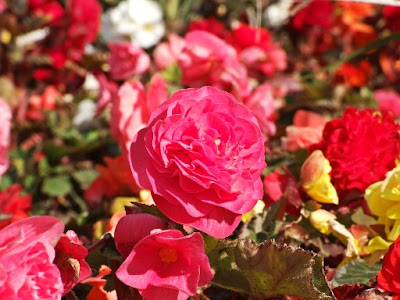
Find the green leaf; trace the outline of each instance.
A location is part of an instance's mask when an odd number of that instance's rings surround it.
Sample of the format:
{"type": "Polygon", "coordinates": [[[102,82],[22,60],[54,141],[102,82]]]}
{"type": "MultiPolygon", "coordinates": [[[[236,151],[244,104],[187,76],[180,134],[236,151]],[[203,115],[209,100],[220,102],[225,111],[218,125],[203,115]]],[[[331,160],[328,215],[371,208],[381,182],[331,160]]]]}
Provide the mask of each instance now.
{"type": "Polygon", "coordinates": [[[86,169],[84,170],[78,170],[72,173],[72,177],[78,182],[82,189],[87,189],[98,176],[98,172],[96,170],[90,169],[86,169]]]}
{"type": "Polygon", "coordinates": [[[69,177],[66,175],[55,176],[57,177],[46,178],[44,181],[42,188],[42,192],[50,196],[63,196],[67,194],[72,190],[72,186],[69,177]]]}
{"type": "Polygon", "coordinates": [[[301,297],[312,300],[323,300],[334,299],[326,281],[323,271],[323,266],[321,258],[315,253],[298,248],[295,248],[284,245],[279,245],[270,240],[261,244],[257,244],[249,240],[238,239],[233,241],[221,240],[216,239],[209,236],[204,236],[206,252],[210,260],[210,263],[215,272],[213,283],[227,289],[242,293],[249,294],[256,297],[265,298],[283,295],[301,297]]]}
{"type": "Polygon", "coordinates": [[[374,277],[378,274],[382,266],[378,264],[376,265],[370,265],[362,259],[357,259],[359,260],[352,261],[345,265],[345,266],[338,269],[332,281],[332,282],[335,287],[340,285],[349,284],[354,284],[361,283],[366,284],[374,277]]]}

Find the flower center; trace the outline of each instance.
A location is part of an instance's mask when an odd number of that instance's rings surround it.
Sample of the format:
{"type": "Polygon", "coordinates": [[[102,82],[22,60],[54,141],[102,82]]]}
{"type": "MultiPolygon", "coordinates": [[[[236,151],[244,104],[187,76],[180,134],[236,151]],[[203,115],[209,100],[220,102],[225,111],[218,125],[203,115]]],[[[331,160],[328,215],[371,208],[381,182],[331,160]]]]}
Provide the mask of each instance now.
{"type": "Polygon", "coordinates": [[[178,254],[176,250],[172,248],[163,248],[159,250],[159,255],[161,259],[162,262],[167,263],[176,262],[178,258],[178,254]]]}

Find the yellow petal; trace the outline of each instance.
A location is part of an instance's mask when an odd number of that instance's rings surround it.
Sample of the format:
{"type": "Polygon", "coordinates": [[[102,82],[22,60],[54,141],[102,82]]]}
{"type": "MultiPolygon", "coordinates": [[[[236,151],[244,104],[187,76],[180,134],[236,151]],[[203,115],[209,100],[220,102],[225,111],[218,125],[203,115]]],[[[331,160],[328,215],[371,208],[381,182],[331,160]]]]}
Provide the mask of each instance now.
{"type": "Polygon", "coordinates": [[[389,241],[394,241],[399,237],[400,233],[400,219],[397,219],[394,223],[387,237],[389,241]]]}
{"type": "Polygon", "coordinates": [[[132,202],[140,202],[140,200],[138,198],[134,197],[118,197],[116,198],[115,198],[111,207],[111,213],[121,212],[125,212],[125,206],[132,206],[132,202]]]}
{"type": "Polygon", "coordinates": [[[382,188],[383,182],[376,182],[368,187],[365,192],[365,196],[364,196],[371,211],[374,215],[381,216],[385,216],[386,214],[387,209],[392,205],[392,202],[390,201],[385,200],[382,196],[381,190],[382,188]]]}
{"type": "Polygon", "coordinates": [[[264,201],[260,200],[258,200],[258,201],[251,211],[250,211],[247,213],[242,215],[241,220],[242,218],[242,222],[246,223],[251,221],[251,220],[255,215],[260,214],[264,211],[265,205],[264,201]]]}
{"type": "Polygon", "coordinates": [[[364,247],[364,251],[370,254],[380,250],[388,250],[391,244],[391,242],[389,242],[383,239],[382,237],[378,236],[370,240],[367,246],[364,247]]]}
{"type": "Polygon", "coordinates": [[[311,212],[309,220],[312,225],[313,226],[319,231],[324,234],[330,234],[331,232],[331,227],[328,222],[328,221],[336,219],[335,215],[323,209],[318,209],[318,210],[311,212]]]}

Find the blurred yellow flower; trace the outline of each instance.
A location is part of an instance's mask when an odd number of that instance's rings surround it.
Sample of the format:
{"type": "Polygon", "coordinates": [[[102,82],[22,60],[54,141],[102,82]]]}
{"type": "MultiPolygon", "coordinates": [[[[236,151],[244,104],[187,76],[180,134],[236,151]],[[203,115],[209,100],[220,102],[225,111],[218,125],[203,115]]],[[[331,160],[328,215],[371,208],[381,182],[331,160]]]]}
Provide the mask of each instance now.
{"type": "Polygon", "coordinates": [[[324,156],[321,150],[316,150],[310,155],[304,163],[301,170],[301,178],[303,182],[302,187],[312,199],[321,203],[338,204],[338,196],[336,191],[334,187],[331,182],[331,179],[329,174],[332,169],[328,160],[324,156]]]}
{"type": "Polygon", "coordinates": [[[400,234],[400,164],[386,174],[386,178],[382,181],[376,182],[368,187],[365,192],[365,198],[372,213],[378,217],[377,223],[385,225],[386,236],[389,241],[395,241],[400,234]]]}

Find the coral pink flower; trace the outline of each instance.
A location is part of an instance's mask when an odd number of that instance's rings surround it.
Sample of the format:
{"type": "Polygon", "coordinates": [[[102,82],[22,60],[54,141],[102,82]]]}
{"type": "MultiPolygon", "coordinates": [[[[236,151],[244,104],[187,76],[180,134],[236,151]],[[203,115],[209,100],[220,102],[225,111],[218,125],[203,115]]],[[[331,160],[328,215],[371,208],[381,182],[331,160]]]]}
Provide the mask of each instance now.
{"type": "Polygon", "coordinates": [[[168,42],[164,42],[157,45],[153,53],[154,57],[154,61],[158,69],[162,70],[177,62],[179,55],[184,47],[185,43],[184,39],[175,34],[170,34],[168,40],[168,42]]]}
{"type": "Polygon", "coordinates": [[[374,92],[374,97],[376,100],[378,104],[378,109],[382,112],[392,112],[395,117],[399,117],[400,115],[400,95],[397,93],[393,91],[381,89],[374,92]]]}
{"type": "Polygon", "coordinates": [[[114,236],[116,247],[119,252],[124,258],[128,257],[131,252],[133,248],[140,240],[149,235],[152,230],[157,229],[165,229],[166,225],[165,221],[155,216],[149,214],[143,213],[136,214],[129,214],[123,217],[118,223],[115,230],[114,236]],[[131,231],[133,227],[135,230],[131,231]]]}
{"type": "Polygon", "coordinates": [[[9,224],[28,217],[28,213],[31,209],[32,195],[19,195],[24,188],[18,184],[14,184],[5,190],[0,192],[0,214],[2,214],[0,225],[0,230],[9,224]]]}
{"type": "Polygon", "coordinates": [[[251,210],[263,193],[260,175],[265,166],[264,155],[264,139],[256,119],[249,109],[235,99],[232,95],[212,87],[206,87],[199,89],[188,89],[177,92],[165,103],[153,112],[147,127],[141,130],[132,143],[130,155],[131,168],[136,181],[141,186],[152,191],[153,199],[159,209],[168,217],[178,223],[194,227],[218,238],[223,238],[231,234],[240,222],[241,215],[251,210]]]}
{"type": "Polygon", "coordinates": [[[88,254],[87,250],[82,244],[75,232],[71,230],[62,235],[55,248],[56,254],[54,262],[60,270],[62,280],[64,287],[63,295],[65,295],[72,290],[74,286],[91,275],[92,273],[91,269],[87,262],[84,260],[88,254]]]}
{"type": "Polygon", "coordinates": [[[49,216],[39,216],[21,220],[10,225],[0,230],[0,268],[1,272],[0,281],[0,299],[60,300],[62,295],[63,289],[59,270],[52,262],[55,256],[55,252],[53,246],[62,234],[64,227],[63,223],[59,219],[49,216]]]}
{"type": "Polygon", "coordinates": [[[126,79],[132,76],[136,75],[140,75],[147,71],[150,65],[150,58],[148,54],[140,48],[128,42],[115,42],[113,43],[109,43],[107,44],[110,50],[110,56],[109,61],[111,75],[115,80],[119,80],[126,79]]]}
{"type": "Polygon", "coordinates": [[[147,300],[184,300],[197,293],[197,286],[201,286],[207,284],[213,278],[208,259],[204,251],[204,243],[201,234],[197,232],[187,236],[183,236],[181,232],[177,230],[167,230],[152,234],[144,238],[135,246],[130,254],[117,271],[116,274],[121,281],[127,285],[138,289],[139,293],[147,300]]]}
{"type": "Polygon", "coordinates": [[[0,123],[2,124],[0,128],[0,179],[8,169],[9,165],[8,151],[10,140],[10,135],[11,121],[12,115],[11,110],[7,103],[0,97],[0,123]]]}
{"type": "Polygon", "coordinates": [[[257,77],[257,72],[259,71],[268,76],[269,76],[277,71],[284,70],[287,65],[287,61],[286,52],[276,43],[271,40],[270,33],[264,28],[254,27],[243,23],[234,28],[228,40],[235,47],[239,54],[240,59],[246,66],[249,70],[250,75],[257,77]]]}
{"type": "Polygon", "coordinates": [[[280,102],[275,99],[273,93],[273,89],[271,85],[267,82],[257,87],[252,93],[251,93],[249,97],[244,100],[244,104],[254,113],[259,123],[262,130],[266,137],[270,137],[276,134],[276,128],[275,121],[277,118],[277,110],[280,106],[280,102]]]}
{"type": "Polygon", "coordinates": [[[111,132],[114,138],[117,140],[124,151],[128,151],[133,138],[139,130],[146,126],[152,112],[162,103],[168,99],[166,84],[160,74],[155,74],[147,87],[147,95],[143,86],[139,81],[127,82],[121,86],[118,92],[118,96],[113,104],[111,111],[111,117],[110,121],[111,125],[111,132]]]}
{"type": "Polygon", "coordinates": [[[323,117],[319,114],[303,110],[299,110],[295,113],[293,121],[293,125],[286,128],[286,137],[282,137],[283,148],[290,151],[295,151],[299,149],[307,148],[312,145],[318,143],[322,140],[322,132],[326,122],[323,117]]]}
{"type": "Polygon", "coordinates": [[[240,64],[236,50],[224,41],[213,35],[204,31],[191,31],[185,37],[185,46],[178,58],[178,62],[179,66],[182,70],[182,84],[192,87],[198,88],[206,85],[210,85],[224,90],[230,92],[238,98],[241,99],[249,94],[250,89],[246,69],[240,64]]]}

